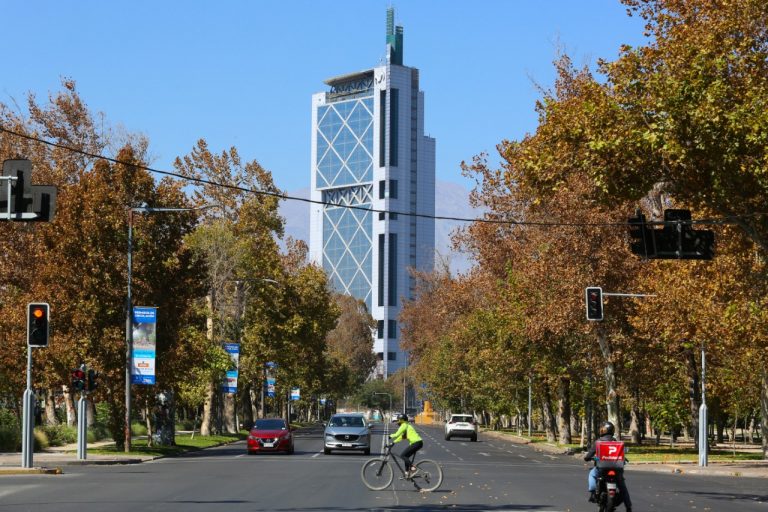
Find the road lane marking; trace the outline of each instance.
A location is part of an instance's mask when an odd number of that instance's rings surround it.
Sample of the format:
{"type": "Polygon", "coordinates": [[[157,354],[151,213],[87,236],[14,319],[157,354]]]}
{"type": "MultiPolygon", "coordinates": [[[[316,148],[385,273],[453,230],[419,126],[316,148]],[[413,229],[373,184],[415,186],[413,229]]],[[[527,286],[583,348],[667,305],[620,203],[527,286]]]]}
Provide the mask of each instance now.
{"type": "Polygon", "coordinates": [[[490,454],[483,452],[478,452],[479,454],[484,456],[486,457],[490,457],[490,454]]]}
{"type": "Polygon", "coordinates": [[[317,452],[319,453],[315,453],[312,457],[312,458],[316,458],[322,453],[324,452],[317,452]]]}

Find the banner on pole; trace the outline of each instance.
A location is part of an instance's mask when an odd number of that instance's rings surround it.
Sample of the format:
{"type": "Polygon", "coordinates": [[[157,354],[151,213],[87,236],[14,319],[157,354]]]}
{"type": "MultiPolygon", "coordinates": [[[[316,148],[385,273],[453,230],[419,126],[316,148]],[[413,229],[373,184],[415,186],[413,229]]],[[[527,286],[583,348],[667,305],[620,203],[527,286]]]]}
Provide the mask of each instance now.
{"type": "Polygon", "coordinates": [[[296,387],[295,387],[291,389],[291,400],[294,401],[300,400],[300,388],[296,387]]]}
{"type": "Polygon", "coordinates": [[[226,393],[237,393],[237,385],[239,362],[240,345],[236,343],[225,343],[224,346],[225,351],[229,354],[232,361],[232,368],[226,372],[226,380],[221,390],[226,393]]]}
{"type": "Polygon", "coordinates": [[[156,341],[157,307],[133,307],[132,349],[131,382],[137,384],[154,385],[156,381],[155,371],[156,361],[156,341]]]}

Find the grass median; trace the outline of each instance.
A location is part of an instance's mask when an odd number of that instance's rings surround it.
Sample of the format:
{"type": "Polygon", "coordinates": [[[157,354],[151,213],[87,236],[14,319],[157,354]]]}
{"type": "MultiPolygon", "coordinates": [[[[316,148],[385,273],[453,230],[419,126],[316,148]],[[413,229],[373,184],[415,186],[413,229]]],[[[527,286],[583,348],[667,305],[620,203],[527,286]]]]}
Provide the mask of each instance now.
{"type": "MultiPolygon", "coordinates": [[[[645,463],[669,463],[667,464],[698,462],[698,450],[691,446],[676,446],[648,444],[638,445],[626,443],[626,457],[630,462],[645,463]]],[[[711,447],[708,456],[709,462],[742,462],[763,460],[762,453],[758,447],[751,449],[738,448],[734,450],[726,445],[722,445],[715,447],[711,447]]],[[[577,455],[587,450],[579,444],[569,444],[549,443],[544,435],[519,436],[516,431],[508,431],[500,430],[496,432],[520,439],[525,439],[530,445],[547,444],[572,449],[577,455]]]]}
{"type": "Polygon", "coordinates": [[[147,439],[134,439],[132,442],[131,450],[128,455],[122,450],[118,450],[115,444],[102,446],[88,449],[88,454],[114,455],[153,456],[153,457],[178,455],[184,453],[203,449],[226,444],[246,439],[247,435],[247,431],[242,431],[237,434],[228,434],[205,436],[196,434],[193,438],[191,434],[177,434],[175,437],[176,446],[161,446],[155,445],[151,447],[147,446],[147,439]]]}

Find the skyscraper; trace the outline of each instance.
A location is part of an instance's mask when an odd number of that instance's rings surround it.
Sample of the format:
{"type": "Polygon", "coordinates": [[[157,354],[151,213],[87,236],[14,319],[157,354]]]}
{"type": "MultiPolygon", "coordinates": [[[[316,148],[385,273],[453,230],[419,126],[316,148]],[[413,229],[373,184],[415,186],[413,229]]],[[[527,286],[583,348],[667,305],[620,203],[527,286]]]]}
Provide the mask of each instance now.
{"type": "Polygon", "coordinates": [[[378,358],[375,377],[384,378],[407,364],[406,355],[400,347],[400,332],[398,321],[403,299],[413,297],[414,282],[408,268],[429,271],[433,269],[435,240],[434,214],[435,208],[435,139],[424,135],[424,93],[419,90],[419,69],[403,66],[403,27],[394,25],[394,9],[387,10],[386,38],[386,63],[374,68],[330,78],[324,82],[330,89],[312,96],[311,198],[326,204],[311,206],[310,233],[310,255],[312,260],[323,267],[337,290],[364,300],[377,323],[373,346],[378,358]]]}

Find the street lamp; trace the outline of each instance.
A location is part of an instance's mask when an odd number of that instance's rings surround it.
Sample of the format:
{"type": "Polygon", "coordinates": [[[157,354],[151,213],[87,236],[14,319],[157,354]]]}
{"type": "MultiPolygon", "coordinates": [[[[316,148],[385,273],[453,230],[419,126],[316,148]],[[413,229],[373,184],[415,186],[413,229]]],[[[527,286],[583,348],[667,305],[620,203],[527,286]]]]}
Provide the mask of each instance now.
{"type": "Polygon", "coordinates": [[[171,212],[181,212],[197,210],[213,206],[214,205],[204,205],[199,207],[177,208],[149,207],[145,206],[139,207],[132,207],[128,209],[128,237],[127,260],[128,269],[127,276],[126,321],[126,364],[125,369],[126,373],[125,384],[125,423],[124,427],[125,451],[126,453],[130,452],[131,446],[130,414],[131,394],[131,375],[132,363],[131,359],[133,347],[132,289],[131,286],[132,279],[133,225],[133,213],[140,213],[171,212]]]}

